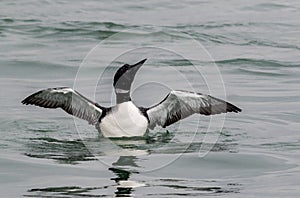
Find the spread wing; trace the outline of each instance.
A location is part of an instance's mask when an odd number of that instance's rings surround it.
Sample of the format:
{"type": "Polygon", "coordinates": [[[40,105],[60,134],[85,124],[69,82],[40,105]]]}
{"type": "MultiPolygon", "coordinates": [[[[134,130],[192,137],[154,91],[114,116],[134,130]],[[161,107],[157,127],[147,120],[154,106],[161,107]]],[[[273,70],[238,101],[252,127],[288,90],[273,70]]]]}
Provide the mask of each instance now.
{"type": "Polygon", "coordinates": [[[172,91],[158,104],[153,106],[146,110],[149,120],[149,128],[152,129],[157,125],[164,127],[168,126],[195,113],[206,115],[221,114],[219,113],[233,112],[237,113],[241,111],[241,109],[237,107],[232,104],[217,98],[207,95],[185,91],[172,91]]]}
{"type": "Polygon", "coordinates": [[[99,105],[93,102],[86,98],[76,91],[70,88],[66,87],[62,87],[58,88],[51,88],[39,91],[29,96],[22,101],[23,104],[29,105],[34,105],[46,108],[60,108],[68,113],[77,117],[85,120],[89,122],[89,124],[95,125],[99,120],[104,109],[99,105]]]}

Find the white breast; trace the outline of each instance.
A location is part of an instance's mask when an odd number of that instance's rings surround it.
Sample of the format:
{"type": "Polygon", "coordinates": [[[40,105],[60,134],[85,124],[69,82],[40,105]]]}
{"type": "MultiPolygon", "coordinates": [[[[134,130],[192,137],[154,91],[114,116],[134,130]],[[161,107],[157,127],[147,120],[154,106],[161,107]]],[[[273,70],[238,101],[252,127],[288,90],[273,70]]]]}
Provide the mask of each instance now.
{"type": "Polygon", "coordinates": [[[118,105],[113,108],[101,121],[100,125],[100,129],[102,133],[105,137],[124,137],[143,136],[145,133],[148,127],[148,121],[147,119],[134,104],[130,101],[129,102],[125,102],[118,105]]]}

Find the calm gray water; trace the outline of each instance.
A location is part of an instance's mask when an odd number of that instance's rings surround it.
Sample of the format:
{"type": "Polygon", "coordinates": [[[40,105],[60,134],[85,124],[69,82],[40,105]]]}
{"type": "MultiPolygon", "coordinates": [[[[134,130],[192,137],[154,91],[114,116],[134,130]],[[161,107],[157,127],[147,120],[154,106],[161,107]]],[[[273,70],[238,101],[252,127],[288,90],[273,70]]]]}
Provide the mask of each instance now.
{"type": "MultiPolygon", "coordinates": [[[[248,2],[233,0],[224,2],[216,1],[122,1],[99,2],[95,0],[81,1],[27,1],[5,0],[0,2],[0,79],[1,83],[0,100],[0,187],[1,197],[184,197],[212,196],[227,197],[300,197],[300,133],[300,85],[300,3],[296,1],[277,1],[257,0],[248,2]],[[33,92],[49,87],[64,86],[74,86],[75,78],[80,92],[96,91],[96,101],[107,106],[114,102],[111,86],[111,78],[116,68],[124,62],[132,63],[147,57],[147,62],[138,75],[135,84],[133,99],[140,105],[151,105],[161,100],[170,89],[193,89],[207,94],[210,86],[216,85],[220,75],[223,79],[227,100],[242,108],[243,112],[239,114],[228,114],[221,132],[213,129],[207,130],[209,118],[202,116],[193,116],[169,128],[169,134],[158,128],[148,138],[108,140],[99,136],[96,130],[85,122],[73,118],[60,110],[51,110],[21,105],[20,101],[33,92]],[[202,44],[211,56],[205,54],[205,50],[195,51],[190,44],[185,45],[185,41],[191,38],[202,44]],[[198,155],[202,148],[212,149],[204,158],[198,155]],[[82,62],[91,49],[102,41],[101,46],[82,62]],[[206,142],[204,137],[218,137],[217,142],[206,142]],[[207,72],[215,67],[214,62],[221,73],[207,72]],[[80,64],[84,69],[76,79],[80,64]],[[115,37],[108,38],[121,31],[127,31],[115,37]],[[192,57],[183,57],[181,50],[192,57]],[[201,71],[196,73],[192,63],[201,71]],[[147,85],[142,81],[152,82],[147,85]]],[[[214,95],[224,98],[220,92],[215,91],[214,95]]]]}

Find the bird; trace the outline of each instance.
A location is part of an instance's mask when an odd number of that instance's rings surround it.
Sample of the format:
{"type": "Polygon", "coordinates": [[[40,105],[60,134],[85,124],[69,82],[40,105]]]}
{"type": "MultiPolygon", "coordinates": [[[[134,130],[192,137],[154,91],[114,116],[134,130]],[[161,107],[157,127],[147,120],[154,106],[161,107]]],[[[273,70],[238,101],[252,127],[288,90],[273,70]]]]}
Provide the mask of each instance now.
{"type": "Polygon", "coordinates": [[[62,87],[50,88],[39,91],[25,98],[22,103],[26,105],[35,105],[41,107],[53,109],[60,108],[69,114],[84,120],[88,121],[89,124],[94,125],[97,130],[105,137],[111,138],[130,137],[144,136],[149,130],[153,130],[157,126],[164,128],[194,114],[201,114],[206,116],[223,113],[232,112],[237,113],[242,111],[240,108],[230,103],[218,98],[205,94],[182,90],[171,90],[162,101],[150,107],[141,107],[136,105],[132,100],[130,94],[131,86],[138,71],[147,59],[144,59],[132,65],[125,64],[116,71],[113,80],[113,85],[116,98],[116,105],[109,107],[104,107],[97,103],[92,101],[81,94],[77,91],[69,87],[62,87]]]}

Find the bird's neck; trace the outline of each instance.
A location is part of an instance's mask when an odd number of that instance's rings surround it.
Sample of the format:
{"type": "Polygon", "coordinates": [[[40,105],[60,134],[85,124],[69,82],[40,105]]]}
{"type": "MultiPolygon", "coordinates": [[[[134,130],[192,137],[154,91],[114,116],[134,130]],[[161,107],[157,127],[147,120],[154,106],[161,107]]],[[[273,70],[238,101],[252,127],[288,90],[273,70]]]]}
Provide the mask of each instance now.
{"type": "Polygon", "coordinates": [[[124,102],[131,101],[130,94],[128,93],[117,93],[116,96],[116,100],[117,104],[123,103],[124,102]]]}

